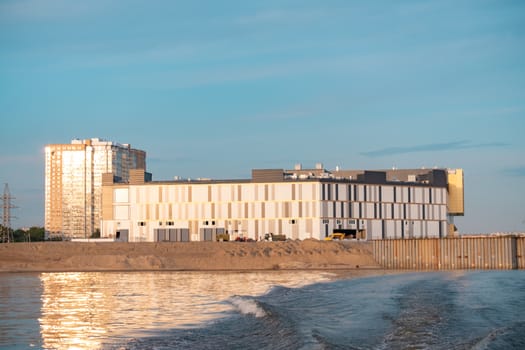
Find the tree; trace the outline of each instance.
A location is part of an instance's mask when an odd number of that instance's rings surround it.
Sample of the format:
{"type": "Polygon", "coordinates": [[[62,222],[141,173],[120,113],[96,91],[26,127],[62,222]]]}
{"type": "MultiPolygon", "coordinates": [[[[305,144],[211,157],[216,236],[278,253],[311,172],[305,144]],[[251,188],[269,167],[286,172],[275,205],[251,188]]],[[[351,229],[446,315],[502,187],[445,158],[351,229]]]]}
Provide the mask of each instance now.
{"type": "Polygon", "coordinates": [[[100,238],[100,230],[98,229],[94,232],[93,232],[90,238],[100,238]]]}
{"type": "Polygon", "coordinates": [[[12,242],[29,242],[44,241],[45,237],[45,229],[42,227],[38,227],[34,226],[26,230],[23,229],[11,230],[12,238],[12,242]]]}
{"type": "Polygon", "coordinates": [[[27,232],[30,239],[30,241],[44,241],[45,239],[45,231],[44,227],[42,227],[32,226],[27,232]]]}

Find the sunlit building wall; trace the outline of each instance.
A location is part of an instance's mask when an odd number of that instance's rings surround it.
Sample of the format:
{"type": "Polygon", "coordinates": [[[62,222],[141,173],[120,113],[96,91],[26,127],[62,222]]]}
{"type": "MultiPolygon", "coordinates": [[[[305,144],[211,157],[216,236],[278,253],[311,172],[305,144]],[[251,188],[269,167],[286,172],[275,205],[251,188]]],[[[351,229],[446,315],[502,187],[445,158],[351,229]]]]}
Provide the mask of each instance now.
{"type": "Polygon", "coordinates": [[[448,235],[447,224],[449,200],[446,169],[370,171],[346,171],[338,170],[331,172],[321,169],[269,170],[253,170],[251,179],[233,180],[188,180],[147,182],[139,169],[129,183],[115,182],[111,176],[106,177],[104,183],[102,236],[121,240],[136,241],[189,241],[212,240],[224,233],[230,234],[230,240],[240,236],[258,240],[267,233],[283,234],[292,239],[323,239],[331,233],[342,231],[360,239],[417,238],[442,238],[448,235]]]}
{"type": "Polygon", "coordinates": [[[450,197],[448,210],[449,212],[449,228],[448,226],[449,235],[454,235],[457,231],[454,220],[456,216],[464,216],[464,177],[462,169],[448,169],[448,187],[449,197],[450,197]]]}
{"type": "Polygon", "coordinates": [[[116,179],[126,181],[129,177],[129,170],[138,168],[145,169],[146,165],[146,155],[144,151],[131,148],[129,144],[121,144],[95,138],[83,140],[74,140],[69,144],[50,144],[45,147],[45,230],[48,237],[58,236],[76,238],[87,238],[100,229],[100,223],[102,192],[102,174],[111,173],[116,179]]]}

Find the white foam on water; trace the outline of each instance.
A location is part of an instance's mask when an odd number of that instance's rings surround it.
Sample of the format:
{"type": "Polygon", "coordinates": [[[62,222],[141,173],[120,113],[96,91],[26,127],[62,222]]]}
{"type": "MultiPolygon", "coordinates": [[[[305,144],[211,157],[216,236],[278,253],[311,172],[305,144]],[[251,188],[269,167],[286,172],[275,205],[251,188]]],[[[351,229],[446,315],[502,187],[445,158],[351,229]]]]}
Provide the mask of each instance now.
{"type": "Polygon", "coordinates": [[[264,317],[268,314],[259,306],[255,300],[251,299],[247,299],[240,297],[235,296],[230,299],[231,304],[237,308],[240,313],[245,314],[251,314],[257,317],[264,317]]]}

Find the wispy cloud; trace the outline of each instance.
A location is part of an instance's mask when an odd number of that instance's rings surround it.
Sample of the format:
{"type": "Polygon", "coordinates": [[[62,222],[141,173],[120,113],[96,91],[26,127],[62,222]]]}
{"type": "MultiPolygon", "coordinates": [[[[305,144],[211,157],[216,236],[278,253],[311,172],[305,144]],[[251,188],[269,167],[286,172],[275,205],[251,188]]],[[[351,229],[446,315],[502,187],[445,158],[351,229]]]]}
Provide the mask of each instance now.
{"type": "Polygon", "coordinates": [[[504,169],[503,172],[505,175],[517,177],[525,177],[525,166],[521,166],[517,167],[513,167],[504,169]]]}
{"type": "Polygon", "coordinates": [[[458,141],[443,143],[436,143],[419,145],[400,147],[392,147],[364,152],[360,154],[369,157],[378,157],[385,156],[421,152],[434,152],[454,150],[486,148],[503,147],[509,145],[501,142],[479,143],[472,143],[466,139],[458,141]]]}
{"type": "Polygon", "coordinates": [[[327,15],[324,10],[318,9],[305,9],[301,11],[297,10],[290,10],[277,9],[273,10],[269,10],[259,11],[252,14],[245,15],[238,18],[233,22],[244,25],[258,24],[262,24],[266,25],[271,23],[282,22],[288,23],[292,22],[314,20],[327,15]]]}
{"type": "Polygon", "coordinates": [[[99,1],[82,1],[60,0],[48,0],[44,1],[38,0],[20,0],[16,1],[10,1],[0,4],[0,18],[15,20],[55,20],[61,18],[69,18],[96,13],[101,9],[107,7],[107,3],[99,1]]]}
{"type": "Polygon", "coordinates": [[[144,75],[124,76],[119,79],[119,83],[127,87],[153,88],[168,89],[179,89],[253,81],[274,78],[280,78],[304,74],[312,74],[318,72],[335,72],[345,69],[356,69],[359,64],[355,58],[347,56],[339,57],[327,57],[304,59],[300,59],[277,62],[257,64],[248,64],[235,66],[215,67],[210,68],[206,67],[189,70],[171,69],[160,72],[148,73],[144,75]]]}
{"type": "Polygon", "coordinates": [[[300,119],[306,117],[310,114],[304,110],[289,110],[287,111],[283,111],[272,113],[263,113],[250,116],[245,116],[240,118],[241,120],[246,121],[261,121],[266,122],[272,120],[283,121],[281,120],[300,119]]]}

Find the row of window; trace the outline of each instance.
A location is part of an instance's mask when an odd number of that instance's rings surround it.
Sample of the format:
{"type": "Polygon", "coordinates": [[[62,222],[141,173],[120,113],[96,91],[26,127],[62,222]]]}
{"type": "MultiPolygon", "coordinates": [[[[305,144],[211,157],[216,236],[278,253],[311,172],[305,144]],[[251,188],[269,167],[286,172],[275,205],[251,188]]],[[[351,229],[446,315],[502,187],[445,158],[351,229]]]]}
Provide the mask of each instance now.
{"type": "Polygon", "coordinates": [[[332,202],[332,205],[325,206],[325,210],[323,210],[323,216],[339,217],[342,216],[364,218],[375,218],[373,219],[387,218],[408,219],[414,216],[414,213],[410,213],[410,211],[415,211],[420,215],[416,215],[422,220],[429,219],[434,219],[435,216],[440,216],[443,206],[439,205],[402,203],[398,204],[390,203],[368,203],[358,202],[357,205],[346,205],[346,202],[332,202]],[[367,205],[368,210],[365,210],[365,205],[367,205]],[[373,210],[373,214],[374,215],[369,211],[373,210]]]}
{"type": "MultiPolygon", "coordinates": [[[[216,221],[215,220],[211,220],[211,221],[206,220],[201,223],[205,226],[210,226],[208,225],[214,226],[216,225],[216,221]]],[[[174,221],[167,221],[164,223],[168,226],[174,226],[174,221]]],[[[146,226],[146,222],[144,221],[139,221],[138,224],[138,226],[146,226]]],[[[297,222],[297,220],[296,219],[293,219],[289,220],[290,225],[291,224],[296,224],[297,222]]],[[[159,226],[162,226],[164,222],[160,221],[159,221],[159,226]]],[[[350,221],[354,221],[356,220],[352,220],[350,221]]]]}
{"type": "MultiPolygon", "coordinates": [[[[140,188],[134,191],[134,201],[145,203],[158,203],[181,202],[201,203],[212,202],[218,203],[235,202],[302,201],[317,200],[317,189],[322,200],[376,202],[443,204],[446,199],[446,189],[439,187],[426,187],[379,185],[322,183],[319,188],[313,182],[310,186],[306,184],[223,185],[205,185],[167,186],[140,188]]],[[[116,195],[119,191],[128,193],[128,189],[115,189],[114,202],[128,202],[128,194],[124,196],[116,195]]]]}
{"type": "Polygon", "coordinates": [[[337,201],[342,200],[346,201],[379,202],[403,202],[410,203],[417,202],[434,203],[436,200],[433,195],[434,190],[441,191],[441,188],[430,187],[426,188],[422,187],[390,186],[387,187],[388,191],[384,191],[385,187],[381,186],[361,185],[324,184],[323,184],[322,185],[321,200],[333,200],[337,201]],[[341,185],[346,187],[346,198],[340,198],[341,185]],[[416,190],[418,195],[416,197],[416,190]]]}
{"type": "MultiPolygon", "coordinates": [[[[186,203],[181,206],[153,206],[141,205],[135,208],[133,216],[157,220],[167,217],[194,218],[211,217],[228,219],[229,218],[259,218],[282,217],[286,218],[293,217],[337,217],[378,219],[382,218],[393,219],[443,219],[446,215],[446,206],[437,204],[389,203],[353,202],[323,202],[320,209],[315,203],[293,202],[283,202],[276,205],[269,203],[261,203],[257,205],[239,204],[220,207],[213,204],[209,205],[197,206],[186,203]]],[[[129,218],[129,206],[114,206],[114,218],[125,220],[129,218]]],[[[213,225],[210,220],[203,225],[213,225]]]]}

